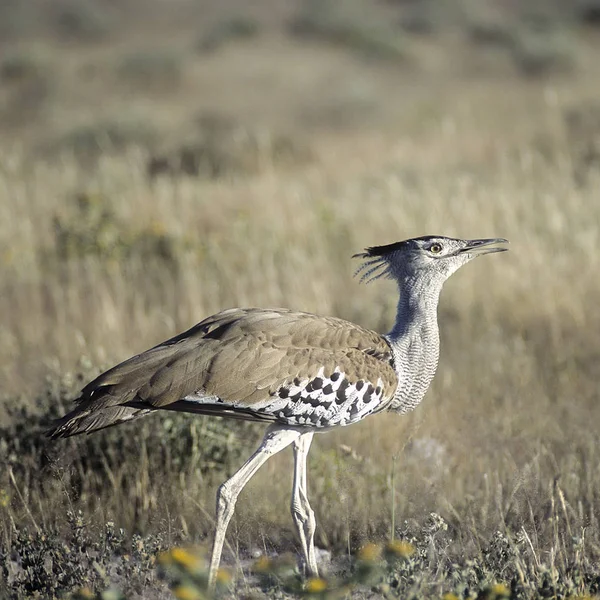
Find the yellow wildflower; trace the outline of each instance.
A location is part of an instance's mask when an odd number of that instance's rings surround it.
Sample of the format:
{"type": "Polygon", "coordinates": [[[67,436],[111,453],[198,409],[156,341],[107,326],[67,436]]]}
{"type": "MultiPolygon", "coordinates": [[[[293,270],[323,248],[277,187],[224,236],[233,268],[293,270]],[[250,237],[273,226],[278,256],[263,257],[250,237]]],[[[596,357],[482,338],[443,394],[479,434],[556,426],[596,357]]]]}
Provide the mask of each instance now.
{"type": "Polygon", "coordinates": [[[164,236],[166,233],[166,227],[164,223],[156,219],[151,221],[149,228],[150,233],[156,236],[164,236]]]}
{"type": "Polygon", "coordinates": [[[11,249],[5,249],[2,255],[2,262],[6,265],[10,265],[14,260],[15,256],[15,252],[11,249]]]}
{"type": "Polygon", "coordinates": [[[175,563],[185,568],[190,570],[195,569],[200,565],[200,560],[198,556],[192,553],[188,550],[181,548],[174,548],[171,552],[172,557],[175,563]]]}
{"type": "Polygon", "coordinates": [[[359,550],[358,554],[358,558],[363,561],[368,562],[373,562],[379,559],[381,555],[381,548],[379,545],[372,543],[368,543],[359,550]]]}
{"type": "Polygon", "coordinates": [[[271,571],[273,567],[273,563],[271,559],[263,555],[257,559],[257,560],[254,564],[254,571],[261,573],[266,573],[271,571]]]}
{"type": "Polygon", "coordinates": [[[497,597],[503,597],[507,598],[510,597],[510,591],[506,585],[501,583],[496,583],[491,586],[490,590],[492,596],[497,597]]]}
{"type": "Polygon", "coordinates": [[[308,593],[315,594],[321,593],[327,590],[328,586],[326,580],[318,577],[313,577],[308,579],[305,585],[305,589],[308,593]]]}
{"type": "Polygon", "coordinates": [[[175,564],[188,570],[194,570],[200,567],[201,562],[199,557],[188,550],[181,548],[174,548],[171,550],[160,554],[158,558],[159,565],[166,566],[175,564]]]}
{"type": "Polygon", "coordinates": [[[223,585],[227,585],[232,581],[232,576],[229,570],[222,568],[218,568],[216,576],[216,580],[217,584],[223,585]]]}
{"type": "Polygon", "coordinates": [[[80,589],[77,592],[77,596],[82,599],[91,599],[96,598],[94,594],[89,588],[85,587],[80,589]]]}
{"type": "Polygon", "coordinates": [[[174,596],[179,600],[202,600],[203,596],[201,592],[197,588],[190,585],[177,585],[173,590],[174,596]]]}
{"type": "Polygon", "coordinates": [[[442,600],[459,600],[459,598],[456,594],[449,592],[447,593],[446,593],[442,596],[442,600]]]}
{"type": "Polygon", "coordinates": [[[408,542],[399,540],[391,540],[386,546],[386,552],[396,557],[404,558],[408,558],[414,554],[415,550],[414,546],[408,542]]]}

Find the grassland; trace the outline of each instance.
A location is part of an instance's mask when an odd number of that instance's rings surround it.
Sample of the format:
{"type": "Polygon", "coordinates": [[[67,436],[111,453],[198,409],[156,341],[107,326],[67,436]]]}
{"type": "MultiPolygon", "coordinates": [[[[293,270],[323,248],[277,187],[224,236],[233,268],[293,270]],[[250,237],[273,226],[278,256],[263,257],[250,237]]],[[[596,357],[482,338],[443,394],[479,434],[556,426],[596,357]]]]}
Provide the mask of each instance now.
{"type": "MultiPolygon", "coordinates": [[[[366,542],[394,537],[409,540],[418,550],[415,558],[386,574],[385,586],[363,592],[404,597],[475,596],[493,581],[507,583],[514,597],[564,597],[598,593],[600,586],[599,368],[600,294],[600,101],[598,97],[600,34],[564,15],[543,13],[543,27],[528,14],[466,11],[466,2],[440,17],[427,3],[378,3],[365,30],[363,17],[317,12],[314,3],[260,1],[242,11],[238,3],[181,3],[167,15],[159,1],[143,9],[132,0],[108,11],[91,1],[83,13],[65,1],[53,22],[22,14],[2,37],[0,105],[0,374],[5,402],[0,412],[0,593],[8,597],[56,597],[89,581],[96,591],[114,583],[133,597],[169,597],[154,573],[155,552],[176,545],[202,545],[210,540],[215,487],[252,450],[261,428],[203,419],[152,418],[84,439],[49,444],[42,436],[43,424],[66,408],[82,384],[97,372],[180,331],[212,313],[230,306],[282,306],[343,317],[383,332],[391,325],[396,291],[385,282],[366,287],[353,280],[352,254],[365,246],[431,233],[469,237],[502,236],[511,240],[511,253],[474,262],[447,283],[440,309],[442,356],[437,378],[421,407],[406,417],[381,416],[317,438],[310,456],[309,488],[318,523],[316,545],[333,553],[332,572],[347,572],[346,558],[366,542]]],[[[245,490],[231,527],[225,561],[235,570],[253,555],[297,550],[288,512],[291,456],[271,459],[245,490]]],[[[246,568],[235,583],[237,595],[259,593],[246,568]]],[[[262,593],[280,597],[275,584],[262,593]]]]}

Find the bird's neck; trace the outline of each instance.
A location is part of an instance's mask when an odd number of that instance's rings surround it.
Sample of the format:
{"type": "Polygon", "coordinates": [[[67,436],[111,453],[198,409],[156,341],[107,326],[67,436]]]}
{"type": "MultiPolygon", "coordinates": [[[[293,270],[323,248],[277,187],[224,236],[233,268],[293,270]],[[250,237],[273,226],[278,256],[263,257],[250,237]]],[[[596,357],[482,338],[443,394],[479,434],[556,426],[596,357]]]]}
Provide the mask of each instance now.
{"type": "Polygon", "coordinates": [[[407,278],[399,282],[399,298],[394,326],[387,336],[390,342],[400,341],[422,332],[423,327],[430,328],[432,325],[437,332],[437,310],[442,284],[432,279],[414,278],[407,278]]]}
{"type": "Polygon", "coordinates": [[[421,279],[407,279],[399,282],[400,295],[394,328],[385,336],[393,350],[395,370],[398,376],[398,386],[390,409],[405,412],[412,409],[421,401],[435,373],[439,355],[439,333],[437,317],[437,309],[442,283],[436,281],[421,279]]]}

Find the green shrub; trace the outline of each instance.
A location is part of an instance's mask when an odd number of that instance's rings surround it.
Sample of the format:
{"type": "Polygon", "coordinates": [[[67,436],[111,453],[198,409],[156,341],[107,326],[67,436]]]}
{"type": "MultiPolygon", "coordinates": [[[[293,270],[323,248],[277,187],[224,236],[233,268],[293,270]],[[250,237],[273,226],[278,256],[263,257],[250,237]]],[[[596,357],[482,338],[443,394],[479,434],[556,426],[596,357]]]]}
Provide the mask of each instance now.
{"type": "Polygon", "coordinates": [[[528,13],[521,15],[519,19],[502,18],[499,14],[487,15],[483,12],[477,15],[470,15],[466,26],[469,39],[479,45],[498,49],[506,52],[516,69],[524,75],[530,77],[538,77],[558,73],[566,73],[572,71],[576,65],[576,39],[563,21],[551,18],[548,14],[528,13]]]}
{"type": "Polygon", "coordinates": [[[0,59],[0,84],[4,89],[3,105],[0,111],[0,125],[7,129],[23,125],[29,125],[37,118],[43,115],[56,88],[53,65],[48,57],[48,49],[34,45],[20,45],[8,50],[0,59]]]}
{"type": "MultiPolygon", "coordinates": [[[[520,600],[550,597],[592,599],[599,585],[574,568],[568,578],[559,581],[549,568],[536,583],[528,579],[527,567],[516,542],[497,532],[482,550],[481,559],[452,563],[444,560],[444,550],[448,547],[446,522],[434,513],[424,525],[419,538],[392,540],[384,544],[370,543],[363,545],[337,575],[304,578],[299,574],[294,556],[262,557],[255,561],[250,574],[246,575],[244,588],[254,598],[269,598],[280,597],[284,594],[301,598],[318,598],[331,600],[345,598],[441,598],[445,600],[520,600]],[[439,561],[436,569],[432,564],[433,560],[439,561]]],[[[208,570],[204,554],[186,548],[175,548],[158,556],[160,577],[166,579],[175,597],[182,600],[198,600],[219,597],[224,592],[239,592],[231,583],[232,577],[228,570],[220,568],[217,577],[217,587],[214,592],[208,588],[208,570]]],[[[102,600],[102,595],[84,597],[102,600]]]]}
{"type": "Polygon", "coordinates": [[[122,58],[118,68],[119,77],[133,87],[149,87],[165,89],[169,89],[179,85],[183,78],[183,58],[174,51],[155,49],[145,49],[132,53],[122,58]]]}
{"type": "Polygon", "coordinates": [[[372,9],[371,3],[366,0],[303,0],[300,12],[292,19],[290,26],[291,32],[300,37],[316,39],[342,46],[372,58],[392,59],[394,60],[407,58],[406,49],[399,29],[393,26],[372,9]]]}
{"type": "Polygon", "coordinates": [[[555,72],[567,72],[573,69],[575,62],[574,41],[566,30],[558,29],[536,29],[528,27],[521,27],[516,29],[511,40],[510,50],[514,64],[525,76],[540,76],[555,72]]]}
{"type": "Polygon", "coordinates": [[[33,79],[37,79],[43,77],[45,72],[48,67],[44,56],[41,49],[30,47],[16,47],[4,54],[0,60],[0,79],[9,83],[17,83],[33,79]]]}
{"type": "Polygon", "coordinates": [[[577,17],[582,23],[596,27],[600,25],[600,0],[580,0],[576,3],[576,11],[577,17]]]}
{"type": "Polygon", "coordinates": [[[417,2],[406,3],[402,8],[400,20],[400,24],[403,29],[411,33],[422,35],[434,33],[440,26],[439,4],[434,0],[421,0],[417,2]]]}
{"type": "Polygon", "coordinates": [[[150,178],[166,174],[196,176],[211,179],[215,179],[255,174],[269,167],[304,163],[310,159],[311,154],[305,142],[300,138],[281,133],[244,126],[223,119],[210,117],[200,119],[198,131],[188,136],[189,140],[178,146],[152,156],[147,165],[147,173],[150,178]]]}
{"type": "Polygon", "coordinates": [[[123,152],[130,147],[139,146],[145,147],[153,145],[158,137],[158,133],[147,119],[142,119],[136,115],[123,114],[116,117],[91,121],[72,126],[64,132],[57,135],[39,146],[39,153],[46,157],[53,158],[66,155],[73,156],[78,160],[84,161],[94,161],[104,154],[123,152]]]}
{"type": "Polygon", "coordinates": [[[155,222],[145,227],[135,229],[125,226],[117,216],[111,203],[102,195],[90,193],[81,193],[76,196],[68,214],[61,218],[55,218],[54,229],[56,253],[61,263],[89,258],[99,259],[102,264],[119,263],[126,266],[129,261],[139,264],[159,263],[171,269],[177,269],[182,258],[195,248],[188,240],[169,234],[159,222],[155,222]]]}
{"type": "Polygon", "coordinates": [[[575,181],[580,185],[585,185],[594,171],[600,173],[600,104],[594,103],[584,103],[571,107],[564,111],[564,119],[567,136],[568,147],[575,181]]]}
{"type": "Polygon", "coordinates": [[[258,22],[248,17],[239,15],[219,22],[205,33],[201,37],[198,43],[198,50],[202,52],[212,52],[231,42],[239,40],[246,40],[254,38],[259,34],[259,26],[258,22]]]}
{"type": "Polygon", "coordinates": [[[16,400],[7,403],[8,420],[0,429],[0,577],[10,585],[13,598],[36,596],[54,598],[76,587],[104,588],[113,583],[127,592],[156,584],[152,566],[156,552],[179,541],[182,534],[178,529],[163,529],[164,535],[137,535],[151,517],[148,496],[164,484],[169,488],[166,501],[185,492],[185,481],[210,482],[213,478],[222,481],[261,434],[261,428],[250,423],[166,413],[133,426],[117,427],[90,435],[57,441],[49,440],[44,434],[51,422],[68,410],[77,392],[97,372],[88,365],[79,375],[49,379],[45,391],[32,403],[24,404],[16,400]],[[101,506],[108,513],[123,518],[122,506],[136,507],[126,533],[110,521],[95,524],[87,521],[77,507],[83,507],[89,516],[101,506]]]}
{"type": "Polygon", "coordinates": [[[27,598],[38,597],[50,599],[64,598],[65,593],[80,589],[80,597],[86,597],[85,590],[110,588],[99,595],[103,600],[124,597],[112,587],[116,585],[128,594],[139,592],[150,587],[156,588],[160,583],[154,573],[155,555],[166,548],[168,543],[162,536],[134,536],[127,539],[123,530],[115,527],[114,523],[108,521],[103,528],[95,528],[86,523],[81,512],[66,511],[67,527],[61,531],[51,529],[37,530],[25,527],[18,529],[12,538],[10,548],[0,545],[0,574],[10,587],[10,598],[27,598]]]}
{"type": "Polygon", "coordinates": [[[94,42],[105,38],[111,31],[114,24],[110,14],[106,8],[106,3],[89,0],[60,0],[48,6],[50,20],[57,35],[63,38],[84,42],[90,41],[94,42]]]}
{"type": "MultiPolygon", "coordinates": [[[[71,409],[71,400],[93,376],[94,370],[88,368],[79,375],[49,380],[46,389],[36,400],[32,408],[14,401],[6,403],[9,414],[8,424],[0,427],[0,464],[11,470],[25,484],[28,490],[43,490],[47,478],[52,478],[52,473],[45,471],[67,447],[75,452],[68,477],[73,487],[89,489],[93,472],[97,477],[97,485],[106,485],[107,469],[125,470],[130,478],[123,478],[123,484],[134,487],[138,467],[127,468],[123,463],[124,457],[134,457],[138,460],[141,447],[151,448],[147,468],[156,478],[164,474],[192,473],[204,478],[210,473],[216,473],[218,477],[229,471],[243,453],[243,449],[259,438],[261,429],[251,423],[211,418],[195,418],[185,414],[162,412],[159,418],[146,418],[136,426],[136,432],[133,436],[129,427],[117,427],[89,436],[76,437],[64,442],[49,441],[45,436],[45,431],[52,421],[71,409]]],[[[9,489],[8,481],[0,481],[0,488],[9,489]]]]}
{"type": "Polygon", "coordinates": [[[28,2],[23,2],[20,0],[2,0],[0,3],[0,41],[15,39],[22,35],[29,33],[39,25],[38,18],[35,8],[28,2]]]}
{"type": "Polygon", "coordinates": [[[494,46],[502,48],[507,48],[511,46],[513,38],[512,27],[507,21],[496,16],[494,17],[486,15],[469,16],[466,27],[468,36],[472,42],[484,46],[494,46]]]}

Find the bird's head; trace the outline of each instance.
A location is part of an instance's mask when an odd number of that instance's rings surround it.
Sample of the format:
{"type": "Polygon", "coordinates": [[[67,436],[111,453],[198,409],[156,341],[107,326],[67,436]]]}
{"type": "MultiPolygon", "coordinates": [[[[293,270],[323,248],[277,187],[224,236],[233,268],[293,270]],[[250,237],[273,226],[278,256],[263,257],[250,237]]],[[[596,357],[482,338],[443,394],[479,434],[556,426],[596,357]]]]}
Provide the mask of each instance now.
{"type": "Polygon", "coordinates": [[[365,260],[356,272],[361,281],[369,282],[383,277],[396,280],[400,283],[407,280],[423,279],[429,281],[442,283],[459,268],[478,256],[491,253],[506,251],[508,249],[497,245],[509,242],[505,239],[501,238],[466,240],[437,236],[424,236],[381,246],[367,247],[364,252],[353,256],[365,260]]]}

